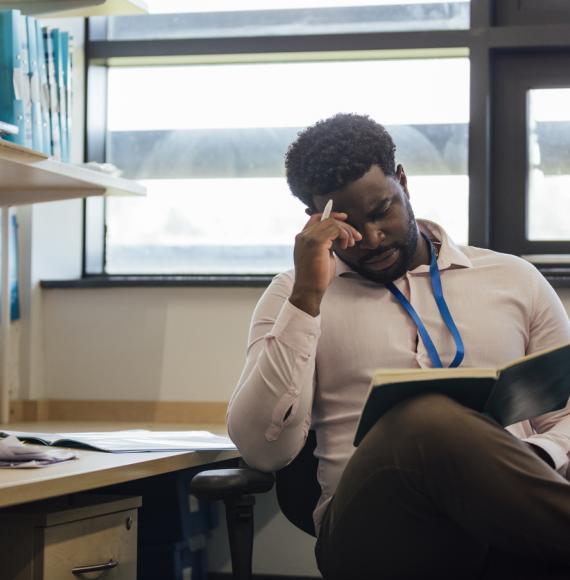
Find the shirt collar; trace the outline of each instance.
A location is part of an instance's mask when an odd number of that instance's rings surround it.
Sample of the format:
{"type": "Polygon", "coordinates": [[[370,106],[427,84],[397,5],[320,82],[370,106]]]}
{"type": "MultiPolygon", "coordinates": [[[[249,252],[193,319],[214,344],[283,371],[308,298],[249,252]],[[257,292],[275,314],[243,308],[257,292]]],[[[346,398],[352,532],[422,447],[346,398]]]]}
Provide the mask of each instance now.
{"type": "MultiPolygon", "coordinates": [[[[428,220],[418,219],[417,223],[421,232],[425,233],[432,241],[440,243],[440,249],[437,263],[440,270],[452,268],[469,268],[473,267],[472,262],[462,250],[460,246],[456,245],[441,226],[428,220]]],[[[336,264],[336,276],[352,278],[358,278],[362,277],[341,260],[335,254],[336,264]]],[[[409,272],[412,274],[422,273],[429,271],[429,265],[422,264],[409,272]]]]}

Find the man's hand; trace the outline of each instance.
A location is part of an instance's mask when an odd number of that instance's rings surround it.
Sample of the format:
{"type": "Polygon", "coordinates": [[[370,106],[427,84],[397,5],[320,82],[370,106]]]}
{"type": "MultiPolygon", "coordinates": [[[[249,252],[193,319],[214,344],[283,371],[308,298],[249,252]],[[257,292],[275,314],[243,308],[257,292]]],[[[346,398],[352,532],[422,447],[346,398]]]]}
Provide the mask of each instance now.
{"type": "Polygon", "coordinates": [[[529,442],[525,442],[532,452],[540,458],[550,466],[550,467],[555,468],[554,462],[550,455],[541,447],[533,444],[529,442]]]}
{"type": "Polygon", "coordinates": [[[348,214],[334,211],[329,218],[321,221],[321,214],[313,214],[301,232],[296,236],[294,251],[295,275],[295,283],[289,300],[295,306],[313,316],[317,316],[320,311],[320,303],[335,274],[335,261],[331,251],[335,239],[342,249],[353,246],[363,238],[355,228],[345,222],[348,214]]]}

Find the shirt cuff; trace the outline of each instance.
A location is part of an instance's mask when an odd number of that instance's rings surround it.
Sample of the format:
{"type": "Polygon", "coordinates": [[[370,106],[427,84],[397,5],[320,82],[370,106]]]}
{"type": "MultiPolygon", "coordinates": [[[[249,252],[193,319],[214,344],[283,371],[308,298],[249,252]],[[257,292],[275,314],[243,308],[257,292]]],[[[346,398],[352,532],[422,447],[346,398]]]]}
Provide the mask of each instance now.
{"type": "Polygon", "coordinates": [[[274,337],[283,343],[306,356],[310,356],[315,352],[317,341],[320,335],[320,313],[316,318],[296,307],[287,300],[286,300],[283,305],[274,325],[269,335],[274,337]]]}
{"type": "Polygon", "coordinates": [[[533,436],[523,439],[523,441],[534,444],[544,450],[552,459],[556,471],[565,471],[568,465],[568,457],[565,449],[560,446],[556,443],[547,438],[538,436],[533,436]]]}

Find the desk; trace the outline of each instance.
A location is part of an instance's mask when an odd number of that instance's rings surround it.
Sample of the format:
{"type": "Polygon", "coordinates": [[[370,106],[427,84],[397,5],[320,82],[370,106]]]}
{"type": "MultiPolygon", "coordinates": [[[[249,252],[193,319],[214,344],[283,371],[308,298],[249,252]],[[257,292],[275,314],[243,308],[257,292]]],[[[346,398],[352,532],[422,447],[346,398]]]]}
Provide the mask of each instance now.
{"type": "MultiPolygon", "coordinates": [[[[163,551],[151,552],[153,535],[166,536],[161,529],[147,523],[155,521],[158,513],[160,525],[166,525],[168,533],[177,534],[185,527],[181,521],[170,526],[164,518],[173,513],[180,514],[174,491],[180,490],[179,481],[187,485],[193,473],[176,473],[239,457],[236,451],[111,453],[75,449],[78,458],[39,469],[0,469],[0,515],[5,518],[8,512],[1,509],[21,504],[105,488],[104,493],[121,493],[124,488],[126,496],[142,496],[146,520],[140,509],[139,545],[145,545],[144,553],[139,555],[139,575],[144,571],[149,579],[158,577],[151,566],[160,567],[160,577],[174,577],[167,565],[171,560],[163,562],[159,557],[165,558],[163,551]],[[170,493],[162,494],[165,485],[169,485],[170,493]],[[143,563],[141,557],[148,558],[143,563]]],[[[31,534],[26,527],[19,535],[7,523],[0,545],[4,550],[0,559],[4,560],[3,573],[8,573],[7,577],[28,580],[39,577],[48,580],[58,580],[69,577],[73,558],[83,559],[89,563],[111,562],[115,557],[113,550],[121,552],[122,573],[117,578],[134,578],[137,567],[136,530],[134,542],[124,530],[125,513],[131,518],[130,512],[122,511],[101,517],[82,520],[70,523],[64,539],[55,540],[46,532],[31,534]],[[95,542],[92,528],[103,525],[97,521],[105,521],[105,539],[95,542]]],[[[56,432],[107,431],[142,428],[160,431],[173,430],[205,430],[225,435],[225,429],[218,425],[160,424],[73,422],[12,423],[3,429],[18,431],[56,432]]],[[[205,555],[193,559],[191,570],[200,570],[203,578],[206,573],[205,555]]],[[[35,512],[37,504],[23,508],[35,512]]],[[[136,508],[131,519],[137,521],[136,508]]],[[[66,526],[55,526],[49,530],[61,529],[66,526]]],[[[88,503],[96,501],[88,497],[88,503]]],[[[187,493],[187,488],[180,492],[187,493]]]]}
{"type": "MultiPolygon", "coordinates": [[[[0,469],[0,508],[98,488],[165,474],[239,457],[237,451],[163,452],[127,453],[119,454],[79,450],[75,450],[79,458],[39,469],[0,469]]],[[[196,425],[119,423],[90,423],[35,422],[37,423],[14,423],[0,428],[18,431],[54,432],[103,431],[144,428],[154,430],[207,430],[219,434],[225,434],[224,428],[218,425],[196,425]]]]}

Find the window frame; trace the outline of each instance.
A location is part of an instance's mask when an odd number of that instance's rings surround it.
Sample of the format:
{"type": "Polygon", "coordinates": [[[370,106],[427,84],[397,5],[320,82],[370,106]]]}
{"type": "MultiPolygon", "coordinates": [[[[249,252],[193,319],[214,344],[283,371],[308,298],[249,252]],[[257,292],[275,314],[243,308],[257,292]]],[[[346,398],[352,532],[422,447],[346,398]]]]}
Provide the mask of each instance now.
{"type": "Polygon", "coordinates": [[[563,52],[558,50],[553,53],[549,51],[527,54],[500,52],[495,58],[494,77],[496,108],[493,122],[495,129],[493,144],[494,158],[503,160],[493,172],[493,189],[496,193],[492,215],[493,230],[492,246],[499,251],[527,255],[569,254],[570,250],[570,240],[528,240],[526,236],[527,224],[528,164],[529,151],[527,117],[527,92],[533,89],[566,88],[570,87],[570,50],[563,52]],[[516,170],[523,166],[527,171],[516,170]]]}
{"type": "MultiPolygon", "coordinates": [[[[288,59],[304,53],[357,54],[363,51],[379,51],[392,55],[410,51],[439,53],[443,56],[465,49],[469,50],[470,68],[470,109],[468,145],[469,206],[468,244],[499,250],[506,247],[502,241],[497,245],[497,208],[505,208],[512,200],[497,187],[497,167],[503,166],[504,149],[493,148],[497,117],[506,112],[504,103],[497,97],[495,71],[503,54],[526,55],[538,54],[546,50],[553,52],[570,52],[570,5],[568,9],[569,24],[532,24],[532,19],[516,12],[515,2],[508,13],[501,13],[502,24],[497,27],[497,0],[472,0],[469,29],[460,30],[437,30],[402,32],[378,32],[261,37],[199,38],[147,40],[107,40],[107,18],[91,18],[86,23],[86,159],[105,162],[106,83],[105,72],[109,67],[130,64],[168,64],[174,62],[222,61],[257,58],[262,59],[269,54],[288,59]]],[[[110,276],[104,272],[104,250],[102,255],[100,272],[87,268],[87,243],[84,235],[82,278],[97,278],[114,282],[125,280],[130,285],[147,280],[154,285],[171,279],[199,285],[261,286],[267,283],[273,276],[232,275],[110,276]]],[[[553,251],[568,255],[568,263],[544,269],[555,284],[567,285],[570,274],[570,242],[560,241],[553,251]]],[[[521,245],[519,237],[513,236],[508,245],[509,251],[518,254],[542,254],[536,241],[521,245]]],[[[104,245],[105,228],[90,223],[91,231],[99,231],[104,245]]],[[[85,200],[84,233],[90,219],[85,200]]],[[[502,228],[511,233],[512,228],[503,222],[502,228]]],[[[514,177],[516,167],[510,167],[510,178],[514,177]]],[[[520,121],[526,126],[526,117],[520,121]]]]}

